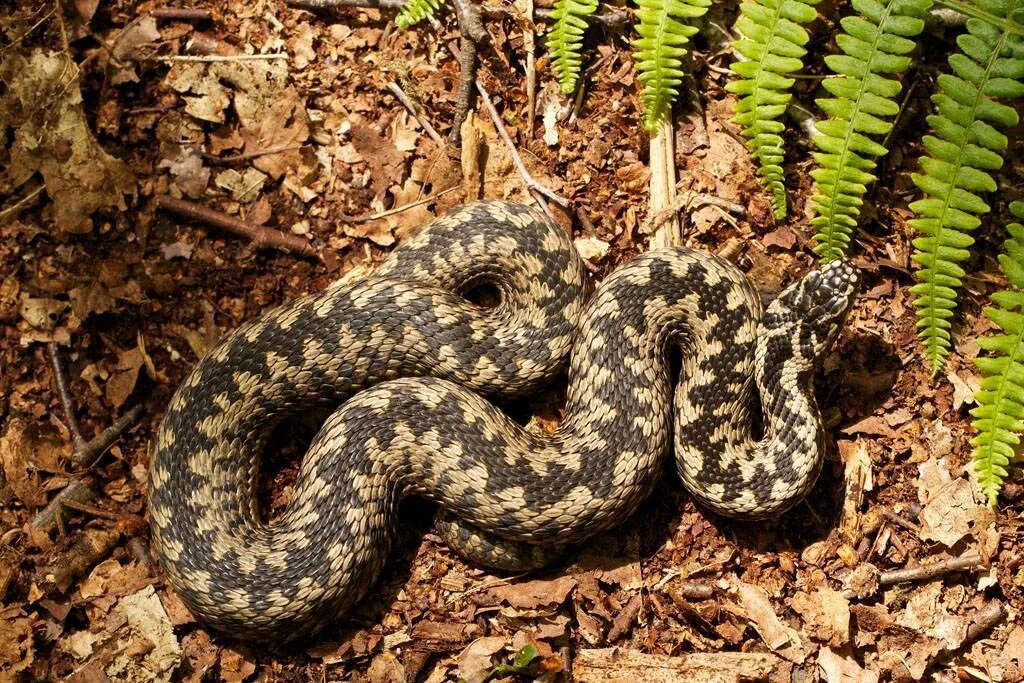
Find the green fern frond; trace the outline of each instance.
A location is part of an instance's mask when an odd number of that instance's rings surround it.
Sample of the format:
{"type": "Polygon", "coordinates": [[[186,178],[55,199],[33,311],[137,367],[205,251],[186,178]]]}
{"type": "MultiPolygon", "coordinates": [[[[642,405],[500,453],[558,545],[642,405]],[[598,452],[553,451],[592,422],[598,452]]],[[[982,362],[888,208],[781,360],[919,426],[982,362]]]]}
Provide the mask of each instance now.
{"type": "MultiPolygon", "coordinates": [[[[948,61],[953,73],[938,76],[939,92],[932,97],[938,112],[927,119],[935,135],[926,135],[923,141],[928,154],[920,159],[921,172],[912,176],[913,181],[927,197],[909,205],[916,216],[909,224],[921,235],[913,241],[917,284],[911,289],[918,318],[918,329],[933,376],[941,370],[951,347],[950,323],[965,272],[958,264],[967,259],[974,240],[970,233],[981,224],[979,216],[989,211],[989,206],[978,194],[998,189],[989,172],[1000,169],[1008,139],[998,128],[1009,129],[1018,123],[1017,111],[993,98],[1015,98],[1024,95],[1024,40],[979,19],[969,19],[966,33],[957,38],[958,50],[948,61]]],[[[1016,11],[1023,0],[974,0],[977,7],[1004,17],[1016,11]]]]}
{"type": "MultiPolygon", "coordinates": [[[[1014,455],[1014,448],[1020,444],[1020,435],[1024,430],[1024,224],[1012,223],[1006,227],[1009,235],[999,259],[1001,269],[1012,287],[992,295],[993,306],[984,308],[985,314],[1002,332],[979,339],[979,344],[989,355],[977,358],[975,362],[983,376],[975,396],[978,406],[971,411],[974,429],[979,433],[972,439],[974,466],[982,489],[990,505],[994,506],[1000,489],[1007,476],[1007,468],[1014,455]]],[[[1024,202],[1014,202],[1009,209],[1016,218],[1024,220],[1024,202]]]]}
{"type": "Polygon", "coordinates": [[[587,26],[587,18],[597,10],[598,0],[556,0],[550,16],[552,23],[547,35],[547,45],[551,58],[551,62],[563,94],[570,94],[574,91],[581,71],[581,50],[584,32],[587,26]]]}
{"type": "Polygon", "coordinates": [[[813,6],[820,0],[747,0],[740,5],[741,14],[735,25],[741,37],[733,43],[733,48],[743,59],[733,63],[732,70],[739,78],[726,85],[727,90],[742,95],[735,108],[734,123],[743,127],[743,134],[753,155],[757,159],[763,182],[772,194],[775,218],[780,220],[786,216],[787,204],[782,164],[785,157],[781,134],[785,127],[778,119],[785,111],[792,96],[790,90],[795,80],[787,75],[801,69],[809,36],[801,25],[813,21],[817,15],[813,6]]]}
{"type": "Polygon", "coordinates": [[[684,22],[704,16],[712,0],[637,0],[639,22],[635,28],[640,37],[634,41],[635,55],[639,81],[643,84],[642,99],[644,106],[644,124],[648,131],[654,131],[668,112],[678,93],[678,88],[683,79],[682,58],[686,53],[684,46],[698,29],[684,22]]]}
{"type": "Polygon", "coordinates": [[[814,155],[819,167],[810,173],[816,182],[811,201],[816,217],[810,221],[815,230],[815,250],[824,261],[840,258],[846,253],[855,230],[867,184],[875,180],[876,159],[888,153],[886,148],[871,137],[888,135],[894,125],[890,120],[900,112],[897,97],[903,88],[899,81],[886,75],[903,74],[912,62],[908,56],[916,47],[915,37],[922,32],[932,0],[853,0],[853,8],[858,14],[843,18],[836,41],[842,53],[825,57],[826,64],[836,75],[825,79],[821,85],[835,97],[818,99],[816,104],[830,116],[816,125],[819,134],[814,139],[819,151],[814,155]]]}
{"type": "Polygon", "coordinates": [[[396,25],[403,29],[407,29],[423,20],[429,16],[433,16],[442,5],[442,0],[408,0],[399,11],[395,18],[396,25]]]}

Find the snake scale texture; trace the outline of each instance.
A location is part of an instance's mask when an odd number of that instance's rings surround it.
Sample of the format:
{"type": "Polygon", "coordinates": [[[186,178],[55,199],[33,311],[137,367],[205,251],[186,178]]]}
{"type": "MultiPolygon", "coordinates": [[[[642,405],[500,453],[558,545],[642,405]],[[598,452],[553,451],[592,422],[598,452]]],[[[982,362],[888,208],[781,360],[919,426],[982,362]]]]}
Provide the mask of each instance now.
{"type": "Polygon", "coordinates": [[[652,491],[674,442],[675,465],[687,490],[704,506],[726,516],[754,519],[778,515],[806,495],[820,471],[824,434],[811,383],[815,367],[838,333],[855,297],[859,272],[846,261],[831,262],[790,285],[763,312],[757,292],[733,264],[705,252],[680,248],[649,251],[611,273],[589,299],[585,270],[564,230],[528,206],[481,201],[440,217],[395,251],[373,276],[292,301],[240,326],[204,357],[174,395],[158,431],[149,477],[149,511],[154,544],[171,585],[197,617],[235,637],[284,640],[311,633],[352,606],[371,589],[389,553],[399,499],[417,494],[440,504],[439,528],[454,549],[476,562],[509,569],[541,565],[555,548],[582,541],[624,520],[652,491]],[[318,404],[340,404],[315,436],[301,465],[288,507],[274,523],[262,522],[256,494],[260,462],[270,431],[286,417],[318,404]],[[563,420],[553,434],[523,428],[483,398],[524,396],[562,372],[569,357],[568,395],[563,420]],[[465,294],[485,284],[498,292],[497,306],[487,308],[468,301],[465,294]],[[674,346],[682,352],[679,378],[674,387],[667,352],[674,346]],[[764,434],[754,435],[752,410],[760,397],[764,434]]]}

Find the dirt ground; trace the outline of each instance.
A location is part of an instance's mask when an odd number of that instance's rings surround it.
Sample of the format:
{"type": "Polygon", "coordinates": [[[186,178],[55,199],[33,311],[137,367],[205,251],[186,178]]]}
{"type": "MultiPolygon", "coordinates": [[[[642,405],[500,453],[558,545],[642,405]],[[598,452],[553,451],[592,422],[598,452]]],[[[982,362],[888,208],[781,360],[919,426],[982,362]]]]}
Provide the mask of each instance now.
{"type": "MultiPolygon", "coordinates": [[[[908,97],[852,252],[866,279],[855,311],[817,380],[819,399],[835,442],[819,483],[806,502],[773,523],[734,524],[697,509],[668,469],[654,496],[621,528],[570,553],[562,564],[531,575],[496,575],[465,564],[430,533],[430,506],[410,500],[392,562],[367,601],[322,634],[286,648],[257,647],[202,628],[169,589],[149,547],[145,489],[153,434],[174,388],[219,336],[269,307],[370,267],[432,216],[475,197],[530,199],[509,151],[483,105],[462,129],[462,146],[438,145],[387,87],[394,81],[446,141],[457,113],[456,18],[442,9],[438,27],[395,28],[392,10],[350,8],[315,13],[286,7],[284,0],[201,2],[186,5],[210,16],[157,18],[163,2],[77,0],[58,5],[15,0],[0,13],[0,125],[7,147],[0,155],[0,465],[0,680],[446,681],[523,680],[1024,681],[1022,522],[1024,491],[1017,471],[995,510],[981,506],[969,475],[969,415],[985,296],[998,282],[992,258],[977,259],[956,327],[958,347],[944,375],[930,380],[914,337],[907,206],[931,89],[953,34],[929,33],[921,61],[908,76],[908,97]],[[303,246],[290,252],[169,211],[183,201],[238,219],[250,232],[303,246]],[[125,414],[128,425],[109,448],[92,440],[125,414]],[[62,409],[56,374],[65,374],[73,418],[62,409]]],[[[536,113],[530,117],[526,77],[533,24],[518,1],[486,12],[490,46],[482,51],[479,74],[516,149],[537,181],[569,200],[570,210],[553,208],[598,279],[649,243],[647,138],[642,130],[628,27],[595,28],[587,34],[583,95],[574,102],[558,93],[538,38],[536,113]]],[[[777,225],[729,113],[727,34],[737,7],[714,5],[692,52],[692,75],[676,113],[676,152],[684,243],[734,255],[767,298],[813,265],[807,222],[811,152],[797,125],[788,133],[791,218],[777,225]]],[[[272,516],[286,504],[308,427],[281,431],[263,479],[263,504],[272,516]]],[[[814,30],[809,72],[818,74],[838,8],[828,6],[814,30]]],[[[1020,129],[999,179],[1004,188],[1024,186],[1020,129]]],[[[558,388],[531,407],[541,428],[558,421],[558,388]]],[[[800,99],[810,108],[817,79],[800,80],[800,99]]],[[[998,220],[980,235],[986,247],[1000,242],[998,220]]]]}

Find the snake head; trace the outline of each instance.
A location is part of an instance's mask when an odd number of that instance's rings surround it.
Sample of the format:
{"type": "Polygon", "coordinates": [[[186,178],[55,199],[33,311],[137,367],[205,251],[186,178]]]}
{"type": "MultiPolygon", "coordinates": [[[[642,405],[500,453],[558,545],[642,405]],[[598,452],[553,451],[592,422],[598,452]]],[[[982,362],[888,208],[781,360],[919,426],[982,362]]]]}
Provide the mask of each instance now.
{"type": "Polygon", "coordinates": [[[821,357],[837,336],[855,300],[860,280],[860,271],[849,260],[834,260],[807,274],[787,287],[768,307],[763,318],[762,326],[776,337],[781,332],[792,342],[798,341],[803,354],[813,356],[815,360],[821,357]]]}

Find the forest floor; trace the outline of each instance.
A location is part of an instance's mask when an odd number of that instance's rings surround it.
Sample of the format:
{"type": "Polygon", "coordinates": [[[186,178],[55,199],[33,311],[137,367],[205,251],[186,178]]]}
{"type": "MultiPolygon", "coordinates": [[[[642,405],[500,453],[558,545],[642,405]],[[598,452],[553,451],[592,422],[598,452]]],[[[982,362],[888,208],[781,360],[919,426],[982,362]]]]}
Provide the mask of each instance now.
{"type": "MultiPolygon", "coordinates": [[[[174,389],[218,337],[274,304],[317,290],[357,268],[369,268],[431,217],[475,197],[530,199],[511,156],[483,105],[463,128],[463,146],[438,145],[387,87],[396,82],[446,140],[457,112],[458,32],[452,12],[440,11],[440,27],[395,28],[391,11],[353,8],[317,13],[288,8],[282,0],[196,2],[209,19],[156,18],[163,2],[14,2],[0,15],[0,127],[7,147],[0,155],[0,425],[0,679],[245,681],[722,680],[1024,680],[1023,486],[1010,482],[996,510],[980,505],[969,471],[969,411],[985,295],[997,280],[992,258],[979,259],[957,320],[957,348],[944,374],[931,380],[914,337],[907,205],[932,85],[953,34],[928,33],[923,60],[908,77],[908,97],[852,251],[865,279],[857,306],[816,382],[834,448],[808,500],[774,523],[727,522],[697,508],[668,469],[654,495],[634,517],[542,573],[508,576],[466,565],[430,533],[428,505],[413,501],[405,506],[399,544],[371,596],[321,635],[288,647],[258,647],[203,628],[170,590],[149,548],[145,479],[156,428],[174,389]],[[244,221],[249,230],[313,247],[309,254],[290,253],[160,208],[186,200],[244,221]],[[89,441],[126,414],[113,445],[89,441]],[[63,409],[56,375],[65,375],[73,417],[63,409]]],[[[525,73],[533,23],[516,3],[488,16],[479,74],[519,155],[537,180],[569,200],[570,211],[554,210],[599,279],[650,242],[647,154],[627,29],[598,27],[588,33],[583,94],[575,103],[558,93],[539,43],[536,112],[529,114],[525,73]]],[[[694,44],[691,79],[676,113],[676,152],[684,243],[714,251],[727,249],[767,297],[813,266],[807,222],[811,154],[805,134],[792,124],[787,165],[792,217],[777,225],[730,114],[727,35],[737,8],[716,2],[694,44]]],[[[302,445],[284,435],[262,486],[264,507],[277,512],[287,501],[302,445]]],[[[818,74],[837,12],[830,6],[814,28],[809,72],[818,74]]],[[[1024,136],[1018,135],[999,180],[1004,187],[1024,186],[1024,136]]],[[[558,419],[557,397],[536,398],[541,427],[558,419]]],[[[811,108],[817,79],[800,80],[800,99],[811,108]]],[[[982,244],[998,244],[999,221],[982,232],[982,244]]]]}

